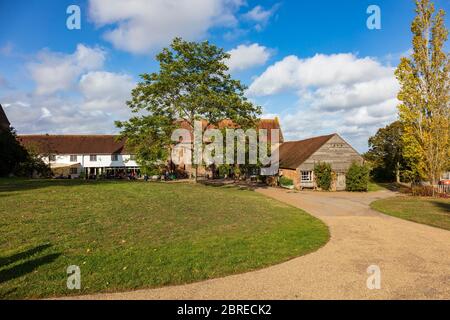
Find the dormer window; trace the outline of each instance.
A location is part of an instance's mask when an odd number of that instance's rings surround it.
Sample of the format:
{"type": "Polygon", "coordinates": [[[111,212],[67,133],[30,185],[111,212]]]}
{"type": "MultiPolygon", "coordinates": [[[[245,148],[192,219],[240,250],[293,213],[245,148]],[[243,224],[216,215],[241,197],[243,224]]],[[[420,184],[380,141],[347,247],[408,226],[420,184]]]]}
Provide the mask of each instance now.
{"type": "Polygon", "coordinates": [[[111,161],[118,161],[118,154],[112,154],[111,157],[111,161]]]}
{"type": "Polygon", "coordinates": [[[96,162],[97,160],[97,155],[90,155],[90,161],[92,162],[96,162]]]}

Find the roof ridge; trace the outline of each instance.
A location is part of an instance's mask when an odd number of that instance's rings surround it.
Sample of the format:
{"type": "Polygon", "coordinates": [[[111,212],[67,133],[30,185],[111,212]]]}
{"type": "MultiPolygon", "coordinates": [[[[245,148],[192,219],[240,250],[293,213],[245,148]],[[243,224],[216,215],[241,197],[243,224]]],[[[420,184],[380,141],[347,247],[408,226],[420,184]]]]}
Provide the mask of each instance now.
{"type": "Polygon", "coordinates": [[[324,135],[312,137],[300,140],[285,141],[284,143],[293,143],[307,141],[309,140],[322,138],[329,137],[331,138],[332,136],[337,135],[337,133],[333,133],[333,134],[324,135]]]}
{"type": "Polygon", "coordinates": [[[294,169],[296,168],[329,141],[335,135],[335,134],[324,135],[296,141],[290,141],[282,143],[280,147],[280,151],[279,155],[280,159],[280,168],[287,168],[294,169]]]}

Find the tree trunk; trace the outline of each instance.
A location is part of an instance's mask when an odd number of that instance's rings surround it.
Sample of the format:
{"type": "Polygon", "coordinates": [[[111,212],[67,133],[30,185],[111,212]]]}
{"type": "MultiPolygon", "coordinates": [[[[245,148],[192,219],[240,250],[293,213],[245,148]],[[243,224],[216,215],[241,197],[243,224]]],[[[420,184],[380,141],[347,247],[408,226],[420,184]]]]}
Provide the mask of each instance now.
{"type": "Polygon", "coordinates": [[[396,183],[400,183],[400,165],[397,161],[396,168],[396,183]]]}

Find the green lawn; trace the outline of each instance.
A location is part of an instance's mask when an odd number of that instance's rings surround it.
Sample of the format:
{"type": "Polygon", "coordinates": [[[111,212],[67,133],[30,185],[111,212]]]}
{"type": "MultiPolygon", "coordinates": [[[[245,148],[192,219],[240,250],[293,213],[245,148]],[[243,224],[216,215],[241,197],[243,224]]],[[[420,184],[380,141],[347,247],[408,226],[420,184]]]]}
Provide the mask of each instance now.
{"type": "Polygon", "coordinates": [[[450,230],[450,199],[437,199],[414,197],[408,197],[404,196],[402,197],[394,197],[375,201],[371,205],[372,208],[386,214],[400,218],[440,228],[450,230]]]}
{"type": "Polygon", "coordinates": [[[111,181],[104,182],[25,180],[0,179],[0,298],[32,298],[114,291],[187,283],[256,269],[290,259],[316,250],[327,242],[329,235],[327,227],[319,220],[298,209],[265,197],[253,191],[227,187],[215,187],[202,185],[111,181]],[[66,287],[67,276],[66,270],[69,265],[78,265],[81,270],[81,290],[70,291],[66,287]]]}
{"type": "Polygon", "coordinates": [[[371,181],[368,184],[368,192],[372,192],[377,191],[386,190],[386,184],[378,183],[371,181]]]}

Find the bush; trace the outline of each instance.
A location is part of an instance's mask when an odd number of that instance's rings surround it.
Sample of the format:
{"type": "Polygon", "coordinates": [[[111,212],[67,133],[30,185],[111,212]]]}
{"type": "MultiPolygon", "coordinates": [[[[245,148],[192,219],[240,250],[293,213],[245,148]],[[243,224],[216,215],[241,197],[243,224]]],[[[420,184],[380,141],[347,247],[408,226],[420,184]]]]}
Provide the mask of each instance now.
{"type": "Polygon", "coordinates": [[[323,190],[327,191],[330,190],[332,181],[332,172],[331,165],[327,163],[319,163],[315,165],[314,170],[314,174],[317,186],[323,190]]]}
{"type": "Polygon", "coordinates": [[[346,175],[346,191],[368,191],[369,175],[370,171],[369,167],[365,164],[361,165],[355,162],[350,166],[350,167],[346,175]]]}
{"type": "Polygon", "coordinates": [[[219,178],[224,178],[229,176],[230,172],[230,165],[226,164],[222,164],[217,167],[218,171],[218,174],[219,178]]]}
{"type": "Polygon", "coordinates": [[[432,186],[418,185],[413,185],[411,189],[411,192],[413,196],[420,196],[427,197],[431,197],[434,195],[433,188],[432,186]]]}
{"type": "Polygon", "coordinates": [[[279,181],[280,185],[285,186],[292,186],[293,184],[293,180],[285,177],[283,176],[281,177],[280,177],[279,181]]]}

